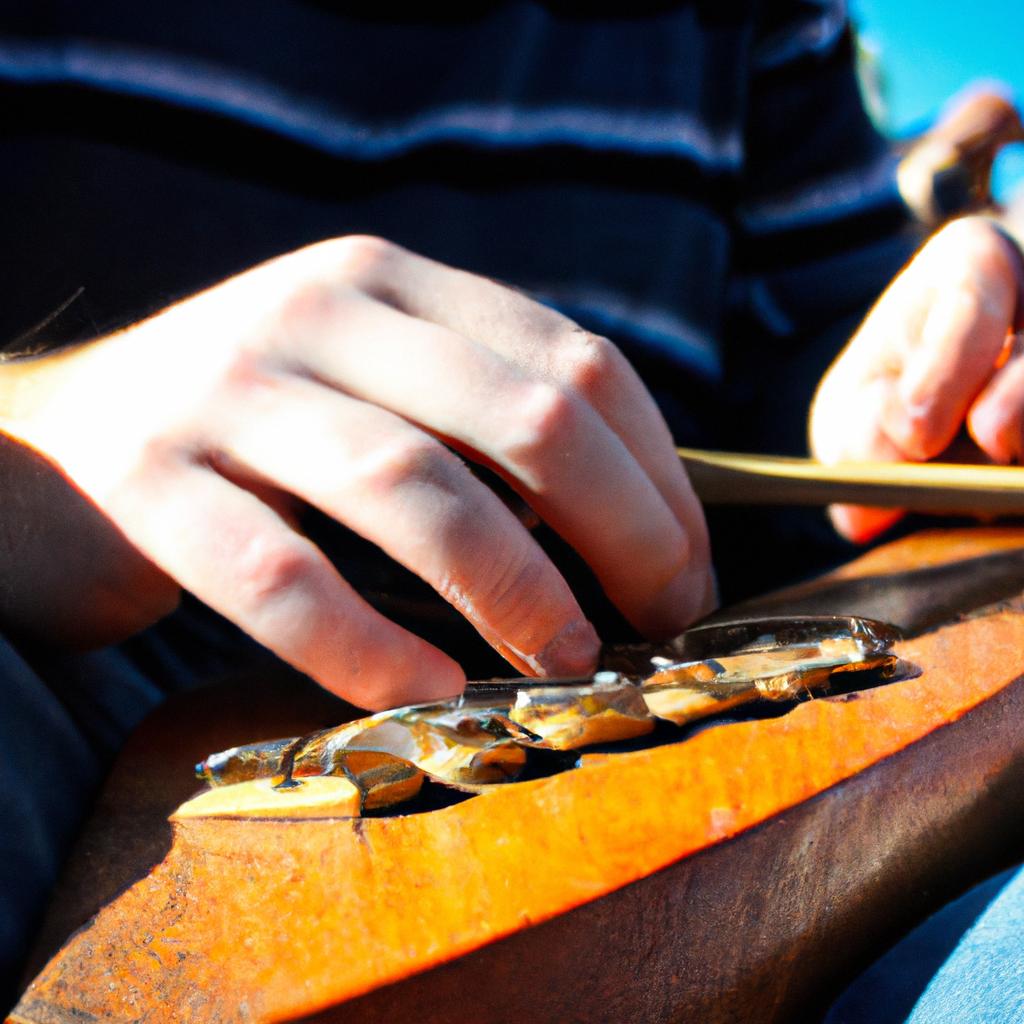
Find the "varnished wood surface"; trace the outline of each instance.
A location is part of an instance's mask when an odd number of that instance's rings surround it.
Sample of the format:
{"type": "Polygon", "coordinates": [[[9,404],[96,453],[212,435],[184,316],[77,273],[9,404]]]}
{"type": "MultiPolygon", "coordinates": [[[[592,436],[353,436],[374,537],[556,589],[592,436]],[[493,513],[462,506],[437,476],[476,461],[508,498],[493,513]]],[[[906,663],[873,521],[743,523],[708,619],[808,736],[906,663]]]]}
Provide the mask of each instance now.
{"type": "MultiPolygon", "coordinates": [[[[1004,609],[937,629],[900,646],[911,678],[848,695],[805,703],[779,718],[721,725],[677,744],[599,758],[573,773],[516,785],[428,814],[358,821],[187,821],[169,832],[162,818],[184,795],[187,765],[222,740],[230,696],[211,692],[203,714],[179,704],[150,721],[122,759],[51,914],[47,942],[64,944],[30,986],[12,1019],[37,1021],[108,1020],[400,1020],[782,1021],[813,1013],[882,943],[1019,849],[1024,771],[1024,616],[1011,601],[1004,609]],[[154,752],[167,762],[157,773],[145,766],[154,752]]],[[[1015,566],[1024,532],[979,531],[906,541],[826,580],[825,601],[840,602],[839,582],[867,573],[877,598],[888,575],[900,581],[963,558],[964,607],[978,607],[1020,592],[1020,573],[992,572],[1002,550],[1015,566]]],[[[250,690],[246,739],[267,733],[281,682],[250,690]]],[[[305,690],[286,729],[336,710],[305,690]]],[[[925,592],[901,607],[909,621],[927,605],[925,592]]]]}

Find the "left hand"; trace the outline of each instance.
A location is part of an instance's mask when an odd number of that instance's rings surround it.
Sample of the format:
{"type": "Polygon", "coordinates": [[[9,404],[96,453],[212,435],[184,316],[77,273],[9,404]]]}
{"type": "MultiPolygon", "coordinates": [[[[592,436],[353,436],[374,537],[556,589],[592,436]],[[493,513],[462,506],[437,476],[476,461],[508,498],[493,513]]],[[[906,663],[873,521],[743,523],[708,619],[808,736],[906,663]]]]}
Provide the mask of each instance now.
{"type": "MultiPolygon", "coordinates": [[[[891,284],[823,379],[811,409],[809,429],[812,451],[820,461],[926,461],[942,455],[965,427],[976,449],[977,460],[1011,463],[1024,460],[1024,296],[1024,263],[1012,241],[991,220],[972,216],[951,223],[935,234],[891,284]]],[[[834,506],[830,513],[838,531],[851,540],[865,542],[901,518],[900,510],[834,506]]]]}

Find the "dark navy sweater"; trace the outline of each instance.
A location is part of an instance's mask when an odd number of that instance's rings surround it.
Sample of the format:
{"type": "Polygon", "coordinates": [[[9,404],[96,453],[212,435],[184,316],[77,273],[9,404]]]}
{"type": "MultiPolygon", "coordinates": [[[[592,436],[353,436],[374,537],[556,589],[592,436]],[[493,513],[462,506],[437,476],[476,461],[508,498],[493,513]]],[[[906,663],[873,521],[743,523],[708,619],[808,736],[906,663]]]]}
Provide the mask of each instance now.
{"type": "MultiPolygon", "coordinates": [[[[479,3],[473,16],[409,13],[394,4],[359,5],[325,0],[182,0],[171,6],[126,0],[0,0],[0,104],[4,123],[1,341],[14,349],[61,342],[115,327],[272,255],[336,234],[377,233],[427,255],[522,287],[623,346],[660,402],[680,444],[799,453],[812,388],[835,351],[916,243],[894,186],[894,159],[863,113],[853,72],[851,38],[841,0],[703,0],[589,4],[585,16],[571,3],[479,3]]],[[[746,565],[747,590],[778,579],[777,567],[749,576],[753,557],[766,547],[734,513],[717,563],[746,565]]],[[[809,528],[824,543],[827,530],[817,513],[809,528]]]]}

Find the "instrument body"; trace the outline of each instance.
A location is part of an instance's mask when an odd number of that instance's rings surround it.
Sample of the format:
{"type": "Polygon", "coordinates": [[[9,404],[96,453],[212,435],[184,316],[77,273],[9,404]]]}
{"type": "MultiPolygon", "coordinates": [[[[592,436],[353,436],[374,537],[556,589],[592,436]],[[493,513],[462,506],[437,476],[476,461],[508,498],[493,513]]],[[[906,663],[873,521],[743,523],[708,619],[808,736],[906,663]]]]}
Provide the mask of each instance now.
{"type": "MultiPolygon", "coordinates": [[[[916,629],[930,614],[927,600],[906,602],[914,576],[953,572],[960,557],[963,605],[975,608],[1001,600],[998,609],[913,637],[896,647],[910,677],[871,689],[805,702],[778,717],[717,725],[678,743],[587,758],[579,770],[504,787],[441,809],[403,816],[303,821],[193,819],[166,825],[166,816],[187,793],[167,765],[146,769],[143,754],[177,761],[185,778],[198,754],[260,735],[257,725],[317,727],[328,707],[292,691],[281,722],[282,680],[249,687],[246,710],[233,738],[223,731],[225,695],[209,694],[203,716],[180,702],[161,711],[126,750],[54,906],[45,942],[54,950],[10,1019],[20,1021],[71,1020],[84,1013],[111,1019],[180,1020],[632,1020],[783,1021],[810,1014],[887,941],[953,894],[1020,852],[1024,770],[1024,614],[1013,596],[1021,589],[1020,561],[1024,532],[992,530],[909,540],[819,583],[830,611],[844,612],[842,586],[864,613],[916,629]],[[879,610],[887,591],[903,618],[879,610]]],[[[790,602],[813,602],[813,587],[792,592],[790,602]]],[[[787,595],[777,595],[769,610],[784,612],[787,595]]]]}

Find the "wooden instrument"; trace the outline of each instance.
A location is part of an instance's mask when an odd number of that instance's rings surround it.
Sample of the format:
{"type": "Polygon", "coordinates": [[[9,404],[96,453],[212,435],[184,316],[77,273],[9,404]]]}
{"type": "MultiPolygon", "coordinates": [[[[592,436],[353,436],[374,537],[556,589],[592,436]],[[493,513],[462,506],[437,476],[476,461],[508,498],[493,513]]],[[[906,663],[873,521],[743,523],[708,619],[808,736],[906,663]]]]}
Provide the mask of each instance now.
{"type": "Polygon", "coordinates": [[[310,820],[192,818],[169,824],[166,816],[195,789],[190,766],[209,752],[248,740],[300,733],[338,721],[338,704],[295,678],[265,677],[170,702],[144,725],[124,750],[52,905],[29,985],[9,1021],[40,1023],[89,1020],[204,1021],[788,1021],[813,1017],[885,944],[947,899],[1024,851],[1024,529],[926,533],[874,551],[836,573],[732,612],[860,614],[897,623],[909,637],[896,646],[904,668],[898,680],[700,729],[682,740],[584,757],[581,767],[411,815],[310,820]]]}
{"type": "Polygon", "coordinates": [[[679,448],[678,452],[698,496],[704,504],[826,505],[832,503],[859,504],[924,512],[1003,515],[1024,515],[1024,472],[1019,466],[975,465],[956,463],[843,463],[829,466],[810,459],[707,451],[679,448]]]}

